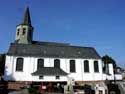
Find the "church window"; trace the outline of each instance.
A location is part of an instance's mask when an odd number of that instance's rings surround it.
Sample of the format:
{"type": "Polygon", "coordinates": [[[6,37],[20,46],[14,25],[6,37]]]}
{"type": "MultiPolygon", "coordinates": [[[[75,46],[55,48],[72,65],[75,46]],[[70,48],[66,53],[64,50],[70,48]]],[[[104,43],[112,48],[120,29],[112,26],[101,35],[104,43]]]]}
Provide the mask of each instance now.
{"type": "Polygon", "coordinates": [[[17,58],[16,65],[16,71],[23,71],[23,60],[24,62],[23,58],[17,58]]]}
{"type": "Polygon", "coordinates": [[[20,30],[18,27],[17,31],[19,32],[20,30]]]}
{"type": "Polygon", "coordinates": [[[94,72],[99,72],[99,70],[98,61],[94,61],[94,72]]]}
{"type": "Polygon", "coordinates": [[[39,79],[44,79],[44,76],[39,76],[39,79]]]}
{"type": "Polygon", "coordinates": [[[84,72],[89,72],[89,62],[90,61],[86,60],[84,62],[84,72]]]}
{"type": "Polygon", "coordinates": [[[56,76],[56,79],[60,79],[60,76],[56,76]]]}
{"type": "Polygon", "coordinates": [[[26,28],[23,28],[23,32],[22,35],[25,35],[26,31],[26,28]]]}
{"type": "Polygon", "coordinates": [[[37,69],[43,68],[44,66],[44,59],[38,59],[37,69]]]}
{"type": "Polygon", "coordinates": [[[19,34],[19,30],[17,33],[17,37],[19,34]]]}
{"type": "Polygon", "coordinates": [[[56,68],[60,68],[60,60],[59,59],[55,59],[54,62],[54,67],[56,68]]]}
{"type": "Polygon", "coordinates": [[[76,72],[75,60],[70,60],[70,72],[76,72]]]}

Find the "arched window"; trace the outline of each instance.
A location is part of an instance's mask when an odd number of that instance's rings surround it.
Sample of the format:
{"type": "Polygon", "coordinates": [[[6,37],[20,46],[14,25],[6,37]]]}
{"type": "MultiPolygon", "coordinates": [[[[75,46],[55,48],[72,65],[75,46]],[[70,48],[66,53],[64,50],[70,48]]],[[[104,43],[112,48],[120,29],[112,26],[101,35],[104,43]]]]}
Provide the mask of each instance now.
{"type": "Polygon", "coordinates": [[[94,72],[99,72],[99,70],[98,61],[94,61],[94,72]]]}
{"type": "Polygon", "coordinates": [[[37,68],[38,69],[45,67],[44,66],[44,59],[38,59],[37,68]]]}
{"type": "Polygon", "coordinates": [[[76,72],[75,60],[70,60],[70,72],[76,72]]]}
{"type": "Polygon", "coordinates": [[[23,34],[24,36],[26,32],[26,28],[23,28],[22,36],[23,34]]]}
{"type": "Polygon", "coordinates": [[[84,62],[84,72],[89,72],[89,62],[90,61],[86,60],[84,62]]]}
{"type": "Polygon", "coordinates": [[[23,62],[24,62],[23,58],[17,58],[16,63],[16,71],[23,71],[23,62]]]}
{"type": "Polygon", "coordinates": [[[54,62],[54,67],[59,68],[60,68],[60,60],[59,59],[55,59],[54,62]]]}
{"type": "Polygon", "coordinates": [[[18,37],[19,35],[19,30],[18,28],[17,35],[18,37]]]}

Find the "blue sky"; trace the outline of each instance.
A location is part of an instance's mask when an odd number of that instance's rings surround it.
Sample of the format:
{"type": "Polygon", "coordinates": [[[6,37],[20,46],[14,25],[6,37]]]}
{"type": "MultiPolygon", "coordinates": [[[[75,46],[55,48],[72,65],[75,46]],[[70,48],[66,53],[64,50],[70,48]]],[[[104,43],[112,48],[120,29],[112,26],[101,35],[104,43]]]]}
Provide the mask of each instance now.
{"type": "Polygon", "coordinates": [[[34,40],[43,41],[47,41],[62,42],[71,43],[72,45],[83,46],[87,46],[94,47],[98,52],[101,56],[107,54],[113,58],[114,58],[118,65],[124,67],[125,67],[125,0],[10,0],[0,0],[0,44],[1,42],[0,49],[0,53],[4,53],[8,50],[10,43],[14,41],[15,39],[16,26],[20,23],[22,18],[24,14],[25,9],[27,5],[30,7],[31,17],[32,23],[35,29],[34,30],[34,40]]]}

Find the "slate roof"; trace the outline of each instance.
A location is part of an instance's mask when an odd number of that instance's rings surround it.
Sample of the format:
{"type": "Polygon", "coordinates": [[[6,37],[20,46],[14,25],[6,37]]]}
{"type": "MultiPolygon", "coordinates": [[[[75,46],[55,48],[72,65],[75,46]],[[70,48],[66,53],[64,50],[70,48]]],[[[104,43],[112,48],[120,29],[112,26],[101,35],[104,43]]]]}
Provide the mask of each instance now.
{"type": "Polygon", "coordinates": [[[35,75],[44,76],[48,76],[46,75],[53,76],[66,76],[68,74],[62,70],[63,69],[52,67],[43,67],[45,68],[41,68],[36,71],[37,72],[32,73],[32,75],[33,75],[37,76],[35,75]]]}
{"type": "Polygon", "coordinates": [[[94,48],[90,47],[86,47],[72,46],[68,44],[67,45],[65,44],[54,43],[44,42],[36,43],[36,42],[32,44],[25,44],[11,43],[11,44],[8,51],[7,55],[20,56],[27,56],[42,57],[46,57],[61,58],[76,58],[91,59],[101,59],[101,58],[94,48]]]}

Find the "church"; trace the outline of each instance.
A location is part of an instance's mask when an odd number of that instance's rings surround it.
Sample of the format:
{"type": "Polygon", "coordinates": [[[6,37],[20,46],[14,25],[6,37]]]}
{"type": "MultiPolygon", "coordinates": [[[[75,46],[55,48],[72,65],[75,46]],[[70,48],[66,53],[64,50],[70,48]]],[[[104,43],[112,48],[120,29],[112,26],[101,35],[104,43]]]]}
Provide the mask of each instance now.
{"type": "MultiPolygon", "coordinates": [[[[28,82],[48,82],[57,83],[55,82],[62,83],[67,83],[70,79],[72,83],[77,83],[81,84],[91,82],[102,82],[106,80],[106,79],[110,80],[114,80],[113,64],[108,64],[108,74],[104,73],[103,70],[104,64],[101,57],[97,52],[95,48],[91,47],[88,47],[74,46],[68,43],[44,42],[46,41],[34,41],[33,39],[34,27],[32,26],[29,8],[27,6],[23,19],[19,25],[17,25],[16,30],[15,41],[11,43],[8,51],[6,54],[5,67],[4,80],[9,81],[14,81],[19,82],[17,81],[28,82]]],[[[122,79],[118,76],[114,78],[117,79],[122,79]]]]}

